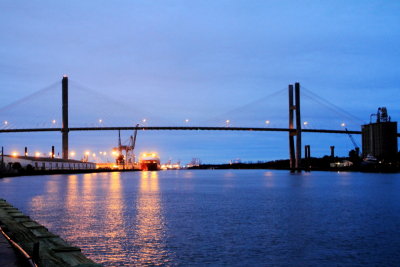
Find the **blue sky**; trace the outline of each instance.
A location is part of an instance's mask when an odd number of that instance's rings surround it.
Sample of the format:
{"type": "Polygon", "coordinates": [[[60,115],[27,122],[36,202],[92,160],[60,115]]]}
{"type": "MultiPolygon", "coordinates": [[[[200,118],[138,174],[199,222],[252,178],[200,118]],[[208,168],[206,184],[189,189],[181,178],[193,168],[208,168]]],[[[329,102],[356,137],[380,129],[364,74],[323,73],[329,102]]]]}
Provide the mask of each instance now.
{"type": "MultiPolygon", "coordinates": [[[[400,116],[399,100],[400,68],[398,62],[400,55],[400,3],[396,1],[24,1],[4,1],[0,2],[0,58],[0,88],[2,96],[0,102],[0,119],[12,122],[15,127],[46,125],[54,118],[60,120],[60,84],[54,85],[65,73],[71,78],[71,125],[93,125],[101,117],[106,125],[133,125],[146,117],[148,125],[182,125],[187,117],[192,125],[221,125],[229,118],[233,126],[247,126],[264,127],[265,120],[271,120],[271,126],[285,127],[287,123],[287,102],[285,93],[264,98],[298,80],[304,87],[363,120],[354,122],[314,103],[304,95],[303,100],[303,121],[308,120],[310,128],[340,128],[340,121],[346,121],[350,128],[358,130],[361,123],[369,121],[369,115],[382,106],[387,106],[390,115],[396,121],[400,116]],[[19,99],[52,84],[54,89],[21,104],[8,106],[19,99]]],[[[268,160],[287,157],[287,134],[188,132],[140,132],[138,138],[138,151],[157,150],[163,159],[188,161],[193,157],[201,158],[205,162],[225,162],[238,157],[245,161],[268,160]]],[[[59,151],[60,133],[47,134],[1,134],[0,141],[7,151],[20,150],[26,145],[32,150],[44,151],[54,143],[59,151]]],[[[329,154],[329,145],[335,145],[339,154],[345,155],[353,146],[347,136],[307,134],[303,136],[304,143],[311,145],[312,155],[319,156],[329,154]]],[[[90,150],[94,151],[109,150],[116,142],[116,133],[71,134],[71,148],[77,151],[90,150]]],[[[124,132],[125,139],[132,133],[124,132]]]]}

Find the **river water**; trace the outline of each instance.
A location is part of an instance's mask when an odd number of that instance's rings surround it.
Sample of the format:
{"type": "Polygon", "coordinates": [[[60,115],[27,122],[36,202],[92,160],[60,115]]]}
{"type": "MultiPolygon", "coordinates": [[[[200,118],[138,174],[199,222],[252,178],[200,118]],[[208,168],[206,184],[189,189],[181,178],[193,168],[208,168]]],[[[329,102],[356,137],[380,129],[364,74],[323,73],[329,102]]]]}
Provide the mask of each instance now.
{"type": "Polygon", "coordinates": [[[0,196],[74,245],[81,247],[84,253],[96,262],[109,266],[155,265],[184,266],[192,265],[265,266],[400,266],[400,174],[378,174],[317,172],[294,174],[284,171],[254,170],[182,170],[177,171],[108,173],[20,177],[0,179],[0,196]]]}

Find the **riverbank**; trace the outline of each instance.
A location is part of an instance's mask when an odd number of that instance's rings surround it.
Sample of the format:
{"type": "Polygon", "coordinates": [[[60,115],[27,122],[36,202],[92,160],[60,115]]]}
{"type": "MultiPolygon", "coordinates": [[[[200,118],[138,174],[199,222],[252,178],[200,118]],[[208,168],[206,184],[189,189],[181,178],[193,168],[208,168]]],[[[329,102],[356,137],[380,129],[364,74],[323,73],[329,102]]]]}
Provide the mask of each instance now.
{"type": "MultiPolygon", "coordinates": [[[[311,158],[307,160],[303,160],[300,170],[305,171],[328,171],[363,172],[390,173],[395,173],[400,172],[399,163],[392,163],[362,164],[362,162],[350,162],[348,158],[344,158],[335,157],[333,160],[329,157],[324,157],[322,158],[311,158]]],[[[261,169],[282,170],[286,170],[290,171],[290,164],[289,160],[276,160],[276,161],[249,163],[214,164],[204,164],[197,166],[190,167],[189,169],[261,169]]]]}
{"type": "Polygon", "coordinates": [[[101,266],[83,255],[80,248],[72,246],[68,243],[58,236],[50,232],[45,227],[24,214],[3,199],[0,199],[0,223],[2,231],[12,240],[11,243],[15,242],[22,250],[16,249],[24,254],[27,261],[31,261],[40,266],[101,266]]]}

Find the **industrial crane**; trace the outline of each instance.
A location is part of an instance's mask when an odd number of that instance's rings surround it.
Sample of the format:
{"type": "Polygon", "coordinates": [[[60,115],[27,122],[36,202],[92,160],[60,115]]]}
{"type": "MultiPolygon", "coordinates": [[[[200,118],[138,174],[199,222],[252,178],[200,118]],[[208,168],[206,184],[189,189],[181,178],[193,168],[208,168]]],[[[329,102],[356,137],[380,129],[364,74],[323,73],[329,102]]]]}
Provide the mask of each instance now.
{"type": "Polygon", "coordinates": [[[135,160],[134,150],[136,143],[137,132],[138,130],[139,124],[137,124],[134,132],[134,136],[130,135],[130,141],[128,145],[122,145],[121,140],[120,130],[117,132],[119,133],[118,140],[118,147],[117,147],[112,150],[117,151],[118,151],[118,154],[116,159],[116,163],[119,164],[123,165],[128,164],[134,164],[135,160]],[[125,155],[124,157],[123,151],[125,151],[125,155]]]}
{"type": "Polygon", "coordinates": [[[350,133],[346,127],[345,130],[354,146],[356,154],[359,156],[360,149],[356,142],[355,141],[353,137],[350,133]]]}

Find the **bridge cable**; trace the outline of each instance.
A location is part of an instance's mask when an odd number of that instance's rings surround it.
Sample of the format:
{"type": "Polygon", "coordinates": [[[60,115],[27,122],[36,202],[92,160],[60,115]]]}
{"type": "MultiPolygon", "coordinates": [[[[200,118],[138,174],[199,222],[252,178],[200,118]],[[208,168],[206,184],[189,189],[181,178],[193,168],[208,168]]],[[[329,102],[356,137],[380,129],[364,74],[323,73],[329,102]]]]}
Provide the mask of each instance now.
{"type": "Polygon", "coordinates": [[[341,108],[329,101],[319,96],[310,90],[302,86],[302,88],[301,86],[302,91],[306,97],[323,106],[329,109],[335,113],[339,115],[343,116],[347,118],[354,123],[358,124],[359,122],[364,123],[364,120],[361,119],[353,115],[345,110],[341,108]]]}
{"type": "Polygon", "coordinates": [[[211,121],[218,120],[223,117],[225,117],[233,113],[238,113],[246,109],[250,109],[250,107],[252,107],[256,106],[256,105],[264,102],[268,99],[269,100],[274,97],[280,96],[281,95],[288,90],[286,89],[288,88],[284,88],[273,92],[267,95],[247,103],[243,105],[227,111],[218,115],[215,116],[205,121],[207,122],[211,121]]]}

